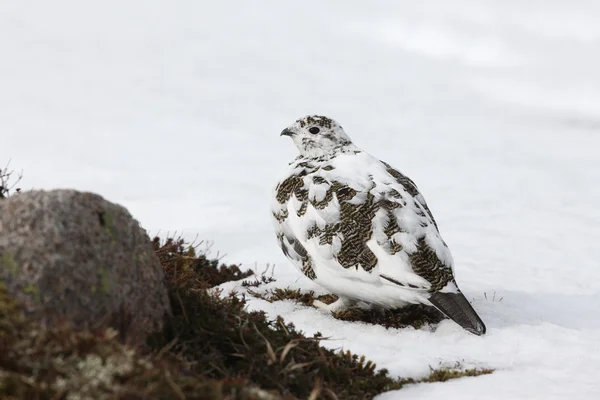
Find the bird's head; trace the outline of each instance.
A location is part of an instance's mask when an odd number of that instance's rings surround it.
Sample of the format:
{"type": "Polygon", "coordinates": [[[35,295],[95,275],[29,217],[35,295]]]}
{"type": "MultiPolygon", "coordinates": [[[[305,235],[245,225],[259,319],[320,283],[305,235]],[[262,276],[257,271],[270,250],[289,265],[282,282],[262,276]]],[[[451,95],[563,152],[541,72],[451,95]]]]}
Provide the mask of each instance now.
{"type": "Polygon", "coordinates": [[[341,126],[334,120],[324,116],[311,115],[298,120],[293,124],[286,128],[281,132],[281,136],[290,136],[298,148],[302,156],[312,158],[327,156],[331,156],[348,146],[353,145],[349,137],[348,137],[341,126]]]}

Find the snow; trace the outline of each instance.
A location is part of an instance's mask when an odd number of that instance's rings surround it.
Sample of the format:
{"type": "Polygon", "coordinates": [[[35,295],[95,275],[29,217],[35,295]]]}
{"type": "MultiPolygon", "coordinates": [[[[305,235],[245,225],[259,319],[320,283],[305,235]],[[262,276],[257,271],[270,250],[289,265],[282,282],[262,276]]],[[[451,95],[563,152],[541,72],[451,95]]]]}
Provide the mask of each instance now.
{"type": "Polygon", "coordinates": [[[454,256],[459,284],[488,326],[488,335],[478,339],[447,321],[433,331],[395,330],[338,321],[318,311],[287,302],[269,304],[256,298],[248,307],[282,315],[308,333],[319,331],[332,339],[325,344],[362,353],[395,376],[420,377],[438,365],[496,368],[495,374],[443,383],[414,385],[378,399],[429,398],[463,399],[600,398],[600,271],[597,248],[600,235],[600,50],[600,3],[593,0],[374,1],[224,2],[141,0],[94,2],[25,0],[0,3],[0,157],[25,170],[24,188],[68,187],[94,191],[126,206],[151,233],[170,231],[214,241],[214,249],[227,254],[226,262],[263,266],[274,262],[277,285],[311,289],[315,286],[296,272],[277,247],[269,215],[270,191],[277,174],[297,152],[290,141],[279,137],[280,130],[308,112],[334,117],[359,146],[411,176],[423,193],[454,256]]]}

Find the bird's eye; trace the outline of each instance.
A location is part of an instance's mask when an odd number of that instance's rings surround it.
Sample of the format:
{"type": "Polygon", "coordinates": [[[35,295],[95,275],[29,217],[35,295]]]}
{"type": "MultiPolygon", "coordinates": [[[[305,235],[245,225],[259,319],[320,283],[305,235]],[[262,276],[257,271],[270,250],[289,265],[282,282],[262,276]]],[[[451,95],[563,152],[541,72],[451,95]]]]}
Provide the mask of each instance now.
{"type": "Polygon", "coordinates": [[[320,131],[321,130],[317,127],[311,127],[309,130],[310,133],[313,134],[318,134],[320,131]]]}

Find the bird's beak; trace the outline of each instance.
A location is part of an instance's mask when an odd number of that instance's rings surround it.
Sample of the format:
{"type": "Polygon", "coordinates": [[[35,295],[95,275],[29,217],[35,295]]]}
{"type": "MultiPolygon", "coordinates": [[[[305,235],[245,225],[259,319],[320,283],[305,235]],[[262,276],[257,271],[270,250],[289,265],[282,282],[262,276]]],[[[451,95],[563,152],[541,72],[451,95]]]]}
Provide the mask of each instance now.
{"type": "Polygon", "coordinates": [[[281,132],[280,136],[289,136],[291,137],[296,134],[296,133],[291,130],[288,127],[281,132]]]}

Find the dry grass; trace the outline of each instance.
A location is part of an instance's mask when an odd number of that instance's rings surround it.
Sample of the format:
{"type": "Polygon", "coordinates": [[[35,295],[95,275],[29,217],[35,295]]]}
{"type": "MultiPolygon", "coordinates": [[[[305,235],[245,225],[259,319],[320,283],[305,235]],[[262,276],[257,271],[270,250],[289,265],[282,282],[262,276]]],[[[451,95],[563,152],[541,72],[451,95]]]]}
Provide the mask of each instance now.
{"type": "MultiPolygon", "coordinates": [[[[178,240],[161,241],[156,238],[153,243],[163,266],[173,312],[167,319],[164,330],[150,336],[145,346],[134,348],[113,328],[105,326],[83,331],[66,323],[55,327],[43,327],[25,316],[0,282],[0,399],[56,400],[113,399],[133,400],[152,399],[293,399],[300,398],[323,399],[369,399],[382,392],[399,388],[408,383],[416,383],[411,379],[395,379],[366,359],[347,352],[335,352],[319,346],[323,338],[318,335],[307,337],[280,318],[271,321],[261,312],[246,312],[244,299],[233,296],[222,298],[208,292],[207,288],[229,280],[247,278],[252,272],[243,272],[236,266],[220,266],[218,262],[196,254],[195,249],[178,240]]],[[[443,369],[432,371],[431,376],[421,382],[443,381],[464,376],[478,376],[492,371],[443,369]]],[[[313,294],[276,288],[269,296],[270,301],[288,299],[312,305],[313,294]]],[[[398,314],[393,318],[387,317],[380,321],[392,327],[417,323],[415,318],[398,314]]],[[[377,323],[376,317],[359,314],[348,314],[335,317],[377,323]]],[[[247,286],[256,286],[271,280],[257,280],[247,286]]],[[[333,296],[318,298],[326,303],[335,300],[333,296]]]]}
{"type": "MultiPolygon", "coordinates": [[[[446,317],[434,308],[421,305],[411,305],[400,309],[392,310],[385,310],[376,308],[366,309],[356,307],[340,312],[332,314],[335,318],[345,321],[369,323],[395,329],[404,328],[411,326],[417,329],[421,328],[424,324],[434,324],[439,322],[446,317]]],[[[328,305],[337,300],[337,296],[332,294],[317,296],[312,291],[308,292],[303,292],[298,289],[296,290],[276,288],[263,293],[259,293],[249,289],[250,294],[270,302],[276,301],[289,300],[305,305],[309,306],[313,305],[314,300],[320,300],[328,305]]]]}

